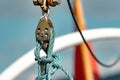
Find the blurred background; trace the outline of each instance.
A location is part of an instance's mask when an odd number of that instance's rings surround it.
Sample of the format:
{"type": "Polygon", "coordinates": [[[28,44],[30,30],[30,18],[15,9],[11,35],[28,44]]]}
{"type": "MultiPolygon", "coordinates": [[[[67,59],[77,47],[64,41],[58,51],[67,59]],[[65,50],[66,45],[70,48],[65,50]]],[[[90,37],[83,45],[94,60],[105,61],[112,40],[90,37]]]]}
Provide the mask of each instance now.
{"type": "MultiPolygon", "coordinates": [[[[0,73],[3,71],[11,64],[17,59],[23,55],[27,52],[35,47],[35,30],[36,28],[42,13],[41,14],[41,10],[39,6],[34,6],[32,0],[0,0],[0,73]]],[[[119,28],[120,26],[120,0],[82,0],[83,4],[85,21],[86,21],[87,29],[102,28],[119,28]]],[[[56,34],[56,38],[57,37],[70,33],[74,32],[74,29],[75,25],[72,18],[68,8],[67,2],[66,0],[62,0],[61,4],[55,7],[49,7],[51,8],[50,19],[52,20],[55,30],[56,34]]],[[[93,47],[95,54],[96,57],[101,61],[107,64],[108,64],[114,61],[119,55],[120,57],[120,43],[119,39],[108,39],[106,40],[92,41],[93,47]]],[[[74,74],[74,47],[69,48],[62,51],[58,52],[59,54],[62,58],[62,65],[66,67],[68,71],[72,74],[74,74]],[[65,57],[68,56],[67,58],[65,57]]],[[[120,65],[120,61],[118,64],[111,68],[105,68],[99,65],[100,75],[101,79],[104,80],[119,80],[120,78],[120,71],[119,69],[120,65]]],[[[37,76],[37,64],[28,69],[24,72],[18,77],[14,80],[34,80],[37,76]]],[[[60,71],[58,71],[54,77],[53,79],[58,80],[67,80],[65,75],[60,71]]],[[[73,4],[73,0],[71,0],[72,5],[73,4]]]]}

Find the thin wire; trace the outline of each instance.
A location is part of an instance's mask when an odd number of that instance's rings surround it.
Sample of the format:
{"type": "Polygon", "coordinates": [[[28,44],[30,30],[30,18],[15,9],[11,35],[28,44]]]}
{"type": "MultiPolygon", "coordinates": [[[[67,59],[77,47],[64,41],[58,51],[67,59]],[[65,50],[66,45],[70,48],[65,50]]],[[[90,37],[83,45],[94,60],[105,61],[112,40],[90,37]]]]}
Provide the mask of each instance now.
{"type": "Polygon", "coordinates": [[[74,15],[70,1],[71,0],[67,0],[68,6],[71,13],[73,19],[80,34],[83,40],[83,41],[91,54],[96,61],[101,65],[107,68],[113,67],[113,66],[117,64],[120,59],[120,56],[118,57],[114,63],[107,65],[98,60],[90,48],[88,44],[83,35],[81,30],[80,29],[78,24],[74,15]]]}

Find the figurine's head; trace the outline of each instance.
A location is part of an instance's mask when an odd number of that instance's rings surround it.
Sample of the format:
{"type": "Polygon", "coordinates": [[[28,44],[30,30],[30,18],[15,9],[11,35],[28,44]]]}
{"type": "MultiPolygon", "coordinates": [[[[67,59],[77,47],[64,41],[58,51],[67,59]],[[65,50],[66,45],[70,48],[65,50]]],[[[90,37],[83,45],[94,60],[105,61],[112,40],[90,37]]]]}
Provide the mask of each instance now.
{"type": "Polygon", "coordinates": [[[36,39],[38,42],[43,41],[49,41],[50,37],[50,28],[52,28],[53,27],[51,22],[48,18],[47,20],[45,19],[41,19],[37,27],[36,32],[36,39]]]}

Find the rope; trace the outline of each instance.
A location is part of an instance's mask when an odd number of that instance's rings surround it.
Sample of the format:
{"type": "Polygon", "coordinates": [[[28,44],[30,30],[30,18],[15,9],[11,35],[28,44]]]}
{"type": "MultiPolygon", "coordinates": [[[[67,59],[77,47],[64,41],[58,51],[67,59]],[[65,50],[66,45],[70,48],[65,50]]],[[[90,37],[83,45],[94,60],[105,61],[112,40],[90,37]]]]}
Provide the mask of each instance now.
{"type": "MultiPolygon", "coordinates": [[[[70,80],[73,80],[72,76],[71,76],[65,68],[61,65],[60,64],[60,60],[61,60],[57,54],[53,53],[53,48],[54,44],[55,36],[54,28],[51,28],[53,26],[48,26],[50,27],[50,40],[49,38],[48,43],[49,43],[45,51],[47,55],[47,57],[40,57],[40,49],[42,49],[41,45],[45,43],[44,42],[40,40],[41,43],[38,43],[40,42],[36,40],[36,47],[34,51],[35,59],[38,63],[38,77],[34,80],[51,80],[51,76],[59,69],[60,69],[68,76],[70,80]]],[[[61,0],[43,0],[43,4],[42,1],[35,1],[35,0],[32,2],[36,5],[40,5],[41,8],[43,12],[43,17],[42,15],[41,19],[44,18],[47,20],[48,20],[49,12],[49,6],[53,6],[53,7],[59,4],[60,4],[61,0]]]]}
{"type": "Polygon", "coordinates": [[[57,70],[60,69],[65,73],[70,80],[74,80],[73,79],[69,72],[61,65],[60,64],[61,59],[60,58],[58,54],[57,56],[57,54],[53,52],[53,49],[55,37],[55,33],[53,28],[50,28],[50,32],[51,36],[50,34],[49,46],[47,52],[48,50],[47,55],[47,57],[40,57],[40,48],[41,48],[38,42],[35,43],[37,43],[36,46],[35,50],[34,51],[35,58],[38,62],[38,77],[34,80],[51,80],[51,76],[54,75],[57,70]],[[46,65],[46,73],[43,75],[41,75],[41,71],[40,64],[41,66],[40,62],[43,61],[46,65]]]}

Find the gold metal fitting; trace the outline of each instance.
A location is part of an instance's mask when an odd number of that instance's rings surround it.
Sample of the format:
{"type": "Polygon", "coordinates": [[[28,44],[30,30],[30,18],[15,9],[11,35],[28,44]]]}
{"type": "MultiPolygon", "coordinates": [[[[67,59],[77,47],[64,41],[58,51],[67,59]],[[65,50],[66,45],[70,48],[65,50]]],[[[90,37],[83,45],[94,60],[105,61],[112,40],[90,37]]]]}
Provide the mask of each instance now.
{"type": "Polygon", "coordinates": [[[48,4],[53,7],[61,3],[61,0],[48,0],[48,4]]]}
{"type": "Polygon", "coordinates": [[[48,10],[48,7],[51,6],[53,7],[61,3],[61,0],[33,0],[34,5],[40,5],[41,9],[45,12],[49,11],[48,10]]]}

